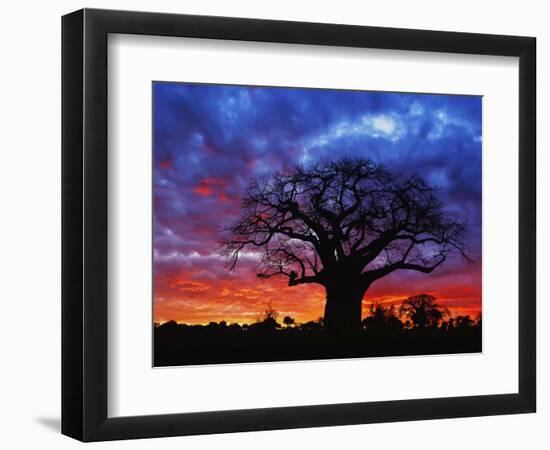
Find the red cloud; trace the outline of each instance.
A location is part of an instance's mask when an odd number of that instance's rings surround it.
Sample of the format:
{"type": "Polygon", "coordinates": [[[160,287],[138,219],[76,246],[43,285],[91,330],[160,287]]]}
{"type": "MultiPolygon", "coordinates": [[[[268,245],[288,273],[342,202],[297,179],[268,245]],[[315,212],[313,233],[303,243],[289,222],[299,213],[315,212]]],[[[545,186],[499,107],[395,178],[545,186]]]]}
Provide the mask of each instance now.
{"type": "Polygon", "coordinates": [[[201,183],[202,184],[194,188],[193,192],[194,192],[202,196],[209,196],[213,195],[214,191],[213,190],[209,185],[205,185],[201,183]]]}
{"type": "Polygon", "coordinates": [[[230,199],[227,195],[225,191],[224,192],[223,188],[219,194],[218,199],[223,202],[225,203],[230,201],[230,199]]]}
{"type": "Polygon", "coordinates": [[[211,196],[217,193],[219,197],[225,194],[225,190],[226,180],[213,178],[206,178],[200,181],[199,185],[194,188],[192,191],[202,196],[211,196]]]}
{"type": "Polygon", "coordinates": [[[210,178],[206,178],[201,180],[198,186],[193,189],[193,192],[201,196],[206,197],[210,197],[216,195],[218,200],[223,203],[227,203],[232,201],[231,197],[227,194],[226,189],[227,181],[223,179],[210,178]]]}
{"type": "Polygon", "coordinates": [[[171,164],[172,164],[170,159],[166,159],[158,162],[158,166],[162,169],[166,169],[164,170],[171,168],[171,164]]]}

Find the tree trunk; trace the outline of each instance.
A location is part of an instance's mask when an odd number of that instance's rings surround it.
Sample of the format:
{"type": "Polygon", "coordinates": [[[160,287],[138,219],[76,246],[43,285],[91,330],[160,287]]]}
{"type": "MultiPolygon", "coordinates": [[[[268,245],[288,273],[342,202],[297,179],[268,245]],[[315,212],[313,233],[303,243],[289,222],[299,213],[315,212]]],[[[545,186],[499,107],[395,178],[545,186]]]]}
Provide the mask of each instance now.
{"type": "Polygon", "coordinates": [[[361,334],[362,300],[366,290],[356,286],[360,283],[355,283],[347,281],[331,286],[326,287],[327,294],[325,307],[324,320],[324,328],[328,334],[336,336],[355,336],[361,334]]]}

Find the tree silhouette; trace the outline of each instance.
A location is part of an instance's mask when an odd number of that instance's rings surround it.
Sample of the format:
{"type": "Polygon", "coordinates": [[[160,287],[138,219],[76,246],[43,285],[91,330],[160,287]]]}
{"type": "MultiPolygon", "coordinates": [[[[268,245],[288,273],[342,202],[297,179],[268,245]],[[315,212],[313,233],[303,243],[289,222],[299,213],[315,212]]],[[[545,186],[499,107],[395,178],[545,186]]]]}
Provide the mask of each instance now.
{"type": "Polygon", "coordinates": [[[288,327],[292,326],[295,323],[295,319],[290,316],[285,316],[283,319],[283,323],[288,327]]]}
{"type": "Polygon", "coordinates": [[[470,317],[469,315],[457,315],[454,321],[454,327],[457,328],[467,328],[473,326],[475,323],[470,317]]]}
{"type": "Polygon", "coordinates": [[[394,305],[387,307],[379,304],[371,303],[369,309],[369,316],[363,320],[363,326],[370,332],[374,331],[374,332],[385,329],[396,329],[400,330],[403,328],[403,324],[397,316],[396,314],[394,305]]]}
{"type": "Polygon", "coordinates": [[[450,315],[449,311],[435,302],[436,298],[430,295],[424,294],[421,294],[407,298],[400,307],[400,314],[408,317],[417,328],[436,327],[445,315],[450,315]]]}
{"type": "Polygon", "coordinates": [[[271,302],[269,302],[266,306],[266,308],[263,313],[256,318],[256,322],[262,322],[271,320],[276,322],[279,316],[279,314],[273,307],[271,302]]]}
{"type": "Polygon", "coordinates": [[[275,173],[261,180],[252,180],[241,200],[242,217],[227,230],[227,237],[221,242],[230,269],[234,269],[242,251],[246,249],[261,252],[262,256],[258,269],[258,277],[265,278],[276,276],[287,276],[289,287],[315,282],[326,289],[324,325],[326,331],[333,334],[355,334],[361,331],[361,306],[364,295],[373,283],[400,269],[430,273],[444,262],[453,251],[465,256],[464,225],[445,215],[436,190],[417,176],[397,176],[367,159],[342,159],[305,167],[298,167],[291,171],[275,173]]]}
{"type": "Polygon", "coordinates": [[[277,321],[278,316],[279,318],[279,313],[273,308],[271,303],[268,303],[266,309],[263,314],[257,317],[255,324],[256,328],[264,329],[270,329],[270,330],[278,328],[281,326],[277,321]]]}

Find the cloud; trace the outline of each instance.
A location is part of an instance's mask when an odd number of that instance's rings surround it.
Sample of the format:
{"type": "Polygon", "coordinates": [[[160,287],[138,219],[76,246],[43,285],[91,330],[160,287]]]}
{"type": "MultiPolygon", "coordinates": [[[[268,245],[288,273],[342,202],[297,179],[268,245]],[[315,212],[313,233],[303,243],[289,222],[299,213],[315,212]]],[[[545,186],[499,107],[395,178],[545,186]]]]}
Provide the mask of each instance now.
{"type": "Polygon", "coordinates": [[[396,128],[396,124],[394,120],[390,117],[382,115],[372,118],[372,125],[375,130],[379,130],[387,135],[392,135],[396,128]]]}

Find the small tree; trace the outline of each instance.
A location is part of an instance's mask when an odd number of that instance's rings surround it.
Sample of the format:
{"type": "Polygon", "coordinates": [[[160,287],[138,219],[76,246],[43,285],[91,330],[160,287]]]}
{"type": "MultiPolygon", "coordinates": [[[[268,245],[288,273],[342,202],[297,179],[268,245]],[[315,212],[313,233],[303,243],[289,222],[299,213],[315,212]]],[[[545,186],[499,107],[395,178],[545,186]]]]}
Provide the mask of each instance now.
{"type": "Polygon", "coordinates": [[[279,313],[273,308],[271,302],[267,306],[265,312],[256,318],[256,323],[255,325],[259,326],[263,329],[271,329],[280,328],[281,325],[277,322],[277,318],[279,317],[279,313]]]}
{"type": "Polygon", "coordinates": [[[460,315],[456,316],[454,324],[455,328],[469,328],[473,326],[474,326],[475,322],[470,318],[470,315],[460,315]]]}
{"type": "Polygon", "coordinates": [[[271,302],[269,302],[266,307],[266,308],[262,314],[256,317],[256,322],[262,322],[269,321],[271,320],[276,321],[279,316],[279,314],[272,306],[271,302]]]}
{"type": "Polygon", "coordinates": [[[283,322],[287,327],[287,328],[292,326],[295,322],[294,318],[291,317],[287,315],[283,318],[283,322]]]}
{"type": "Polygon", "coordinates": [[[437,327],[440,321],[442,321],[443,317],[450,315],[449,311],[445,308],[436,303],[436,298],[433,296],[425,294],[421,294],[407,298],[400,307],[400,314],[405,316],[410,319],[416,328],[437,327]]]}
{"type": "Polygon", "coordinates": [[[369,309],[369,316],[364,319],[363,323],[367,331],[374,331],[386,329],[398,330],[403,328],[403,324],[396,315],[394,304],[388,307],[384,307],[383,305],[375,303],[371,303],[369,309]]]}

